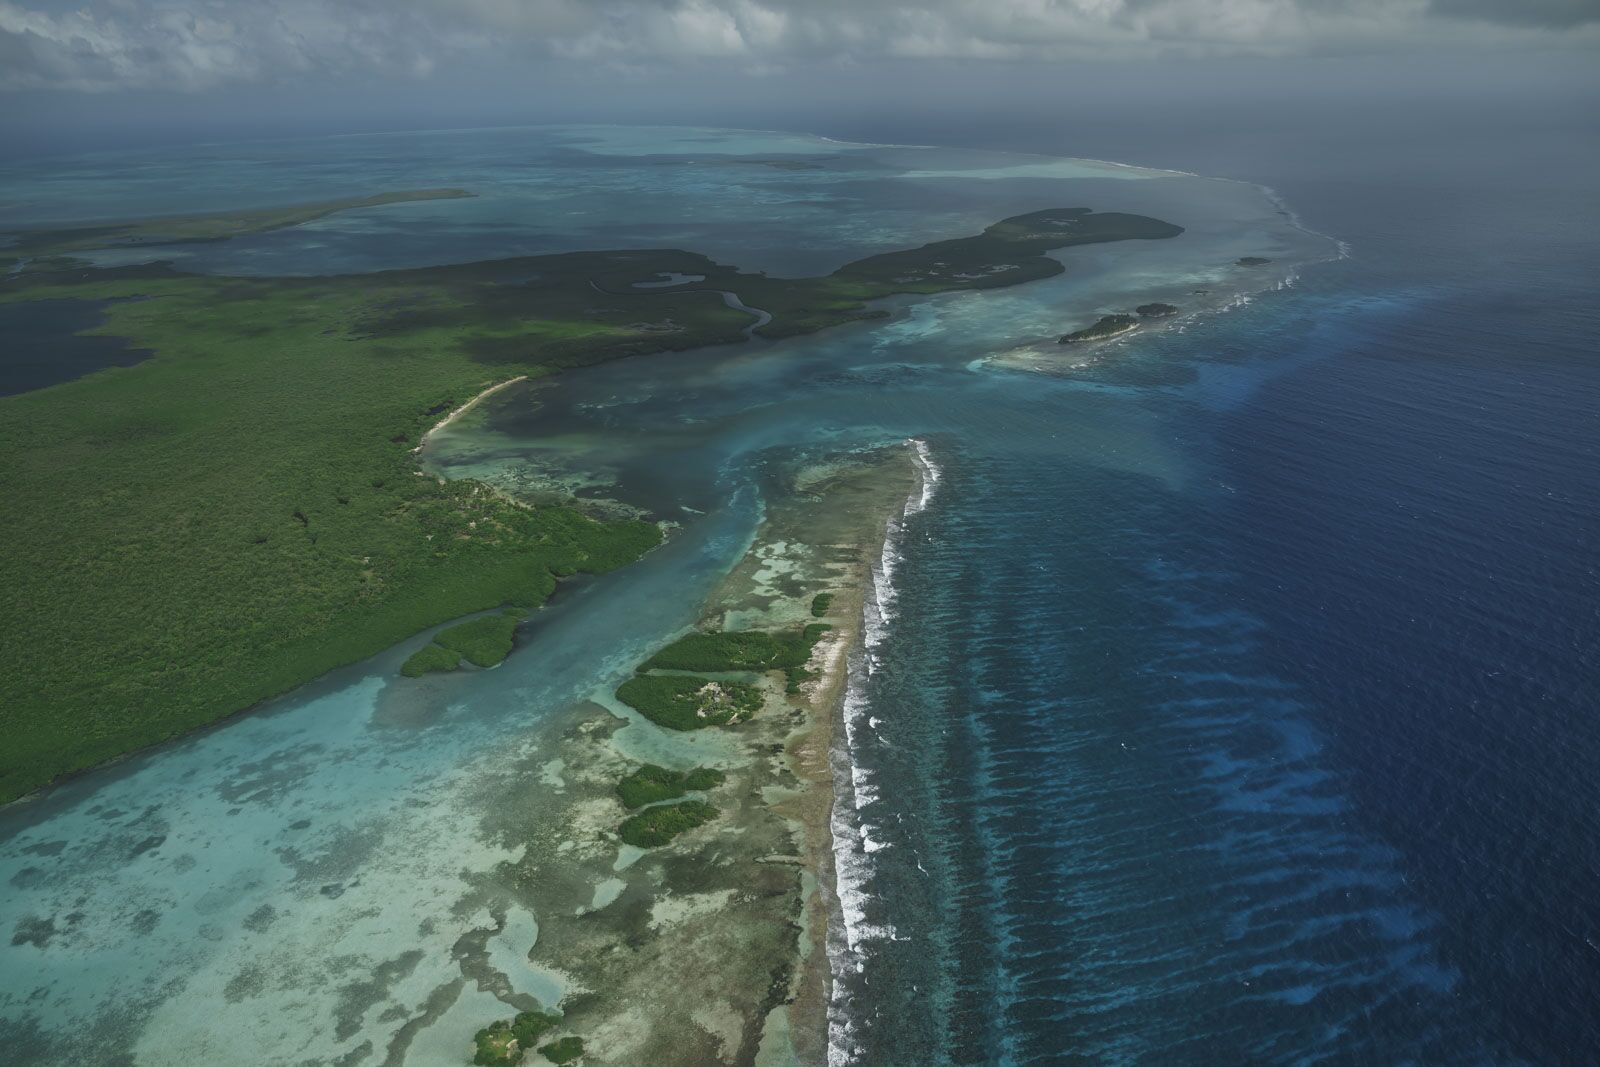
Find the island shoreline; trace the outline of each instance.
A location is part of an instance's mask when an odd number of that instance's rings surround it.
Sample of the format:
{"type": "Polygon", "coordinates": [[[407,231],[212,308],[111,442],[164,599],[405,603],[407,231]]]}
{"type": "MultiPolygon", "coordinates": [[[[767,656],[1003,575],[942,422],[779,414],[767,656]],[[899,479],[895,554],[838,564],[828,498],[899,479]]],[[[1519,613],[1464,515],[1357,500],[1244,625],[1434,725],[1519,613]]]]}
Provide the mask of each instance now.
{"type": "Polygon", "coordinates": [[[417,445],[411,450],[413,455],[419,455],[425,448],[433,435],[444,429],[488,397],[517,383],[530,380],[530,374],[522,374],[486,387],[462,404],[449,412],[443,418],[421,434],[417,445]]]}

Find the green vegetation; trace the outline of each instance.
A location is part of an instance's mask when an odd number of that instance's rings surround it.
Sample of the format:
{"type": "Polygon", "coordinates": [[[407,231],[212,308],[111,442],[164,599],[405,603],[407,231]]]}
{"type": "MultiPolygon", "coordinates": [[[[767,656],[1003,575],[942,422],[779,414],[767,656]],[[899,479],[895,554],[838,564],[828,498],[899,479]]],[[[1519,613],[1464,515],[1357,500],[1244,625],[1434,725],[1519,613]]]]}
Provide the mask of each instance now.
{"type": "MultiPolygon", "coordinates": [[[[111,271],[31,272],[0,282],[0,300],[144,296],[108,304],[105,332],[133,338],[157,354],[139,365],[0,400],[0,489],[9,501],[0,523],[8,550],[0,556],[0,608],[8,622],[8,669],[0,673],[0,802],[54,778],[192,729],[370,655],[435,624],[508,603],[535,608],[554,590],[557,575],[615,569],[660,542],[652,523],[599,523],[568,507],[523,507],[480,484],[419,477],[411,449],[423,431],[492,382],[605,355],[604,343],[524,338],[519,364],[486,367],[481,356],[510,353],[482,336],[497,320],[478,317],[467,285],[453,302],[454,328],[389,327],[388,319],[446,299],[451,285],[437,278],[228,279],[185,276],[154,266],[111,271]]],[[[735,337],[745,317],[724,308],[713,313],[735,337]]]]}
{"type": "MultiPolygon", "coordinates": [[[[824,622],[813,622],[795,633],[769,633],[764,630],[718,630],[708,633],[692,633],[663,648],[640,665],[640,672],[647,670],[781,670],[786,678],[785,693],[798,693],[801,683],[812,675],[804,666],[811,658],[811,649],[831,627],[824,622]]],[[[618,696],[629,704],[633,703],[618,688],[618,696]]],[[[816,611],[816,600],[810,608],[816,611]]]]}
{"type": "Polygon", "coordinates": [[[647,763],[618,782],[617,790],[623,805],[630,810],[681,797],[691,791],[705,791],[722,784],[725,780],[724,772],[711,768],[696,768],[687,772],[679,772],[647,763]]]}
{"type": "Polygon", "coordinates": [[[508,1067],[520,1063],[524,1049],[513,1033],[509,1023],[500,1020],[477,1032],[474,1037],[475,1047],[474,1064],[483,1067],[508,1067]]]}
{"type": "Polygon", "coordinates": [[[804,668],[817,641],[831,626],[814,622],[790,634],[760,631],[722,631],[691,633],[661,650],[638,667],[639,674],[626,682],[616,691],[619,699],[659,725],[675,730],[690,730],[710,726],[736,725],[762,708],[760,688],[744,682],[716,681],[694,674],[662,674],[655,671],[712,672],[763,672],[780,669],[786,676],[786,692],[795,693],[811,673],[804,668]]]}
{"type": "Polygon", "coordinates": [[[546,1013],[529,1011],[518,1013],[512,1021],[512,1031],[524,1048],[530,1048],[549,1030],[560,1024],[560,1017],[546,1013]]]}
{"type": "Polygon", "coordinates": [[[809,659],[812,646],[829,627],[824,624],[810,624],[792,634],[778,634],[762,631],[719,631],[695,633],[686,636],[652,656],[638,670],[683,670],[713,672],[746,670],[751,671],[780,670],[803,665],[809,659]]]}
{"type": "Polygon", "coordinates": [[[483,617],[445,629],[435,637],[435,642],[444,648],[455,651],[470,662],[480,667],[490,667],[502,662],[513,648],[513,634],[518,621],[527,612],[513,609],[497,615],[483,617]]]}
{"type": "MultiPolygon", "coordinates": [[[[695,291],[728,290],[736,292],[746,305],[767,310],[774,319],[755,332],[772,339],[803,334],[849,321],[882,317],[888,312],[868,307],[868,302],[892,295],[1003,287],[1053,276],[1066,268],[1044,253],[1069,246],[1132,239],[1166,239],[1182,233],[1182,228],[1152,218],[1120,213],[1094,213],[1085,208],[1049,209],[1009,218],[987,228],[981,235],[929,243],[916,249],[881,254],[847,264],[824,278],[798,279],[746,274],[699,257],[686,257],[678,265],[654,267],[655,272],[705,276],[703,281],[648,291],[650,296],[632,289],[633,298],[642,302],[695,291]]],[[[629,293],[633,282],[657,276],[629,269],[626,273],[601,275],[594,280],[610,294],[629,293]]]]}
{"type": "Polygon", "coordinates": [[[617,698],[656,724],[673,730],[688,731],[711,726],[735,725],[748,719],[761,709],[763,699],[759,688],[748,683],[732,681],[716,681],[693,675],[640,675],[625,682],[617,691],[617,698]]]}
{"type": "Polygon", "coordinates": [[[820,593],[813,598],[810,608],[810,613],[813,617],[820,618],[827,616],[833,599],[833,593],[820,593]]]}
{"type": "Polygon", "coordinates": [[[1237,259],[1236,264],[1240,266],[1251,267],[1268,264],[1272,261],[1268,258],[1255,256],[1245,256],[1237,259]]]}
{"type": "MultiPolygon", "coordinates": [[[[155,352],[147,361],[0,400],[0,491],[7,503],[0,519],[0,615],[7,619],[8,665],[0,674],[0,802],[61,775],[180,734],[372,654],[435,624],[510,603],[532,609],[552,592],[557,576],[620,567],[659,542],[659,529],[644,522],[599,523],[568,507],[527,508],[475,482],[420,477],[412,450],[428,427],[490,385],[621,357],[744,340],[749,316],[726,307],[716,290],[727,289],[775,315],[762,335],[782,337],[881,314],[866,303],[885,295],[1005,286],[1061,272],[1046,250],[1087,242],[1172,237],[1180,228],[1140,216],[1054,210],[1007,219],[979,235],[865,259],[819,279],[766,278],[678,250],[585,252],[335,277],[239,278],[186,274],[165,263],[97,269],[61,254],[91,247],[221,238],[294,224],[336,210],[460,192],[436,190],[242,213],[18,235],[11,253],[29,261],[0,281],[0,302],[57,299],[105,300],[103,333],[155,352]],[[706,282],[642,291],[632,283],[671,274],[705,275],[706,282]]],[[[757,669],[804,670],[791,649],[757,669]]],[[[411,670],[446,662],[431,652],[411,670]]]]}
{"type": "Polygon", "coordinates": [[[540,1012],[525,1011],[520,1013],[511,1021],[498,1021],[474,1034],[475,1050],[473,1063],[482,1067],[508,1067],[520,1063],[526,1050],[533,1048],[541,1036],[561,1023],[560,1017],[540,1012]]]}
{"type": "Polygon", "coordinates": [[[582,1039],[575,1036],[567,1036],[541,1047],[539,1051],[546,1059],[555,1064],[565,1064],[575,1061],[583,1055],[584,1047],[582,1039]]]}
{"type": "Polygon", "coordinates": [[[1065,335],[1060,338],[1060,343],[1073,343],[1105,339],[1127,333],[1137,328],[1140,320],[1135,316],[1126,314],[1103,315],[1094,325],[1065,335]]]}
{"type": "Polygon", "coordinates": [[[229,212],[155,218],[82,227],[22,230],[10,234],[15,243],[5,247],[5,253],[38,258],[59,256],[76,251],[133,246],[207,242],[292,227],[341,211],[398,203],[471,197],[468,191],[447,188],[391,192],[273,208],[229,212]]]}
{"type": "Polygon", "coordinates": [[[685,800],[674,804],[650,807],[624,820],[617,831],[626,844],[641,848],[659,847],[668,843],[680,834],[709,822],[717,816],[718,808],[699,800],[685,800]]]}
{"type": "Polygon", "coordinates": [[[527,614],[525,610],[513,608],[496,615],[472,620],[443,630],[435,636],[434,642],[415,653],[402,665],[401,674],[407,677],[418,677],[430,671],[447,672],[458,668],[463,657],[478,667],[490,667],[502,662],[512,649],[514,631],[518,621],[527,614]]]}
{"type": "Polygon", "coordinates": [[[402,676],[415,678],[431,672],[447,672],[457,670],[461,657],[459,652],[433,644],[429,644],[410,656],[401,667],[402,676]]]}
{"type": "Polygon", "coordinates": [[[726,631],[697,633],[686,636],[653,656],[638,668],[642,672],[652,670],[677,670],[710,672],[783,670],[787,678],[786,692],[797,693],[802,682],[812,675],[804,666],[809,659],[814,645],[831,626],[815,622],[792,634],[777,634],[761,631],[726,631]]]}
{"type": "Polygon", "coordinates": [[[1134,309],[1138,315],[1145,318],[1159,318],[1168,317],[1178,314],[1180,310],[1177,306],[1159,302],[1153,302],[1140,305],[1134,309]]]}

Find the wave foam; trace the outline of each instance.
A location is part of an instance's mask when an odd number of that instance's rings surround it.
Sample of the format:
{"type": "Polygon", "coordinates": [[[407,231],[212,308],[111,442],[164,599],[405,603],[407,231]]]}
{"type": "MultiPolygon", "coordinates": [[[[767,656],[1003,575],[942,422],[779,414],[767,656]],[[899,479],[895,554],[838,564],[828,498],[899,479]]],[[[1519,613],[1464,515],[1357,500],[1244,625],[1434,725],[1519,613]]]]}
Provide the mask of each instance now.
{"type": "Polygon", "coordinates": [[[860,1055],[857,1024],[850,1012],[846,984],[864,972],[868,942],[896,938],[892,925],[873,921],[867,913],[871,897],[867,884],[873,873],[872,855],[891,846],[879,836],[865,811],[881,797],[870,772],[858,759],[861,726],[875,732],[879,720],[872,716],[865,684],[881,663],[878,651],[888,638],[898,596],[894,582],[906,520],[928,508],[943,474],[925,440],[910,439],[920,481],[897,515],[889,520],[879,561],[870,569],[868,594],[863,601],[863,652],[850,663],[842,709],[843,742],[835,747],[832,760],[835,800],[830,820],[835,866],[834,888],[841,920],[839,933],[830,932],[827,950],[833,985],[828,1011],[828,1067],[841,1067],[856,1062],[860,1055]]]}

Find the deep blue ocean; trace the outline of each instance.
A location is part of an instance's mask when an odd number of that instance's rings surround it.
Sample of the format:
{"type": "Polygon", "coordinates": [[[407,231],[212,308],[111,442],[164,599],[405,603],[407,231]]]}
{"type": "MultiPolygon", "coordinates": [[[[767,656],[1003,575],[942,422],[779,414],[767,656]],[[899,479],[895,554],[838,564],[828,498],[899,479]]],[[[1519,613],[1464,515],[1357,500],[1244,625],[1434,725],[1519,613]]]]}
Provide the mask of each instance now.
{"type": "MultiPolygon", "coordinates": [[[[655,509],[686,507],[674,545],[560,603],[503,669],[462,677],[414,733],[384,725],[403,646],[213,731],[85,779],[0,821],[0,861],[17,868],[3,917],[69,913],[93,893],[92,922],[45,945],[0,946],[0,1014],[24,1062],[161,1062],[228,1053],[245,1027],[263,1062],[329,1062],[366,1038],[382,1043],[433,987],[459,977],[451,930],[412,936],[499,855],[473,837],[485,800],[460,788],[483,753],[537,747],[537,720],[615,683],[684,625],[755,523],[750,492],[765,456],[919,437],[940,469],[938,487],[897,539],[894,613],[857,680],[863,728],[854,754],[874,788],[860,811],[872,838],[866,907],[879,930],[837,1000],[851,1024],[839,1061],[867,1064],[1593,1064],[1600,1059],[1600,140],[1587,112],[1394,112],[1323,121],[1268,108],[1259,115],[967,123],[809,124],[818,132],[865,141],[950,144],[1120,160],[1269,185],[1309,228],[1346,242],[1346,258],[1306,264],[1294,284],[1181,330],[1152,331],[1065,375],[973,364],[988,346],[1052,336],[1092,293],[1095,267],[1131,279],[1187,253],[1231,263],[1236,188],[1171,193],[1193,242],[1074,251],[1061,280],[898,305],[893,320],[784,342],[623,361],[505,396],[434,461],[480,477],[579,455],[610,469],[618,492],[655,509]],[[393,1010],[375,1000],[366,1031],[334,1040],[321,987],[413,948],[425,959],[393,1010]],[[339,901],[244,841],[282,842],[310,811],[328,857],[366,836],[339,901]],[[114,847],[130,811],[165,822],[171,843],[131,861],[114,847]],[[235,970],[271,960],[274,1000],[222,1000],[235,970]],[[215,797],[256,776],[277,783],[227,810],[215,797]],[[285,918],[268,932],[243,921],[268,904],[285,918]],[[291,1041],[261,1019],[306,1019],[291,1041]]],[[[495,209],[530,221],[509,252],[615,245],[618,232],[680,243],[781,272],[953,231],[1059,193],[1033,181],[881,183],[893,152],[798,196],[793,173],[660,179],[711,171],[558,155],[540,165],[616,177],[574,196],[522,161],[523,141],[484,134],[326,142],[317,158],[290,144],[163,160],[149,174],[212,174],[217,195],[284,199],[308,169],[351,183],[453,184],[468,158],[487,197],[330,221],[310,230],[318,260],[285,233],[199,250],[229,269],[359,269],[418,256],[504,254],[495,209]]],[[[454,1051],[504,1007],[483,991],[466,994],[427,1047],[454,1051]]],[[[1166,194],[1088,176],[1095,207],[1166,194]]],[[[81,182],[107,205],[129,192],[87,164],[81,182]]],[[[18,212],[66,187],[58,175],[11,196],[18,212]]],[[[796,149],[777,137],[738,150],[763,156],[796,149]]],[[[63,218],[91,201],[61,194],[63,218]]]]}
{"type": "MultiPolygon", "coordinates": [[[[911,522],[897,583],[904,629],[870,683],[883,813],[877,914],[898,931],[865,970],[865,1062],[1232,1064],[1600,1063],[1600,318],[1600,156],[1591,123],[1542,125],[1500,141],[1462,121],[1372,128],[1373,144],[1317,126],[1222,146],[1199,131],[1138,150],[1133,132],[1100,135],[1104,155],[1246,177],[1272,185],[1309,225],[1350,242],[1351,257],[1307,270],[1296,293],[1147,346],[1101,378],[1106,390],[1128,390],[1200,472],[1186,490],[973,433],[951,450],[937,500],[911,522]]],[[[1046,150],[1055,132],[990,133],[1010,146],[1046,150]]]]}

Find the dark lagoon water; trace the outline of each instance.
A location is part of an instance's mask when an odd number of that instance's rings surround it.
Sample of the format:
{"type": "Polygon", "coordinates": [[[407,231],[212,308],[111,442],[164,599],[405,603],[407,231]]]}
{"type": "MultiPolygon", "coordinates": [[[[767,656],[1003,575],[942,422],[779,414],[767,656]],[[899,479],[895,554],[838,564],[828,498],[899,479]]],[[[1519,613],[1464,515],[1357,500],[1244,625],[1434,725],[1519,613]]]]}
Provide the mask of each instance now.
{"type": "MultiPolygon", "coordinates": [[[[1254,185],[987,153],[866,149],[781,135],[635,131],[559,135],[457,134],[221,150],[148,162],[152,198],[180,171],[222,199],[258,170],[286,189],[434,160],[406,185],[479,184],[496,195],[321,222],[303,236],[206,247],[202,269],[409,262],[435,241],[466,259],[495,252],[494,218],[522,219],[509,253],[611,243],[674,219],[674,242],[775,271],[802,271],[1066,200],[1102,209],[1145,210],[1189,227],[1183,238],[1070,251],[1063,277],[1016,289],[896,303],[891,320],[783,342],[624,361],[505,395],[439,437],[426,458],[439,471],[618,496],[685,523],[673,549],[582,589],[499,670],[461,677],[420,716],[392,680],[402,648],[222,728],[0,814],[0,923],[24,937],[0,948],[0,1014],[24,1063],[59,1063],[63,1051],[158,1064],[221,1056],[245,1033],[254,1062],[321,1062],[393,1039],[396,1021],[455,976],[449,945],[478,918],[449,914],[465,883],[500,855],[474,833],[485,805],[481,761],[538,745],[537,723],[585,694],[605,695],[644,650],[669,638],[746,542],[770,459],[916,437],[935,472],[879,567],[868,646],[854,663],[840,829],[842,920],[835,950],[834,1060],[868,1064],[1591,1063],[1600,1045],[1600,551],[1600,369],[1594,148],[1556,131],[1491,165],[1462,137],[1380,167],[1350,154],[1258,150],[1240,170],[1274,185],[1314,235],[1254,185]],[[1055,333],[1136,299],[1165,299],[1206,313],[1085,354],[1049,344],[1055,333]],[[326,994],[411,951],[421,962],[337,1029],[326,994]],[[1231,265],[1249,253],[1276,260],[1255,276],[1231,265]],[[602,183],[614,214],[593,229],[602,183]]],[[[438,1063],[505,1006],[470,989],[400,1057],[438,1063]]],[[[533,934],[513,928],[498,960],[515,987],[544,995],[552,978],[519,965],[533,934]]],[[[87,168],[53,176],[82,214],[111,195],[87,168]]],[[[50,174],[10,174],[10,203],[50,199],[50,174]]],[[[1175,133],[1169,164],[1198,169],[1215,160],[1175,133]]],[[[1074,146],[1018,136],[1021,148],[1112,155],[1074,146]]]]}
{"type": "Polygon", "coordinates": [[[104,301],[57,299],[0,305],[0,389],[0,395],[11,395],[66,381],[109,367],[134,365],[151,355],[148,350],[136,349],[120,338],[82,333],[104,323],[104,301]]]}

